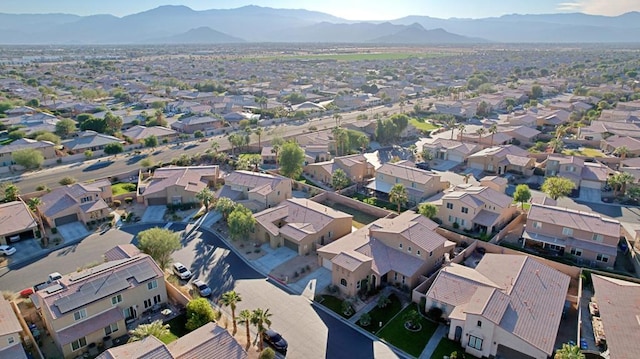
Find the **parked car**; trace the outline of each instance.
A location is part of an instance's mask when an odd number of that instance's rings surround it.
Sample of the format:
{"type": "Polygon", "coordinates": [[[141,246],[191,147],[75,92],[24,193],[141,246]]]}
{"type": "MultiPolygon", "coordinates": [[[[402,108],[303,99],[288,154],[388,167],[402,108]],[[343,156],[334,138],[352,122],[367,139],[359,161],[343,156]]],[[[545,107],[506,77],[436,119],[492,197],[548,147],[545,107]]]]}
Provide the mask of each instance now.
{"type": "Polygon", "coordinates": [[[194,288],[198,293],[201,297],[207,297],[211,295],[212,291],[210,287],[205,283],[199,279],[195,279],[192,284],[194,288]]]}
{"type": "Polygon", "coordinates": [[[0,253],[1,253],[6,256],[9,256],[15,253],[16,251],[16,249],[14,247],[6,245],[0,245],[0,253]]]}
{"type": "Polygon", "coordinates": [[[51,283],[62,278],[62,275],[58,272],[53,272],[48,275],[48,279],[47,283],[51,283]]]}
{"type": "Polygon", "coordinates": [[[416,167],[423,170],[430,170],[430,167],[428,162],[420,162],[415,164],[416,167]]]}
{"type": "Polygon", "coordinates": [[[177,262],[173,264],[173,273],[181,279],[184,280],[188,280],[192,275],[192,274],[189,269],[188,269],[182,264],[178,262],[177,262]]]}
{"type": "Polygon", "coordinates": [[[268,344],[272,346],[278,351],[282,353],[286,352],[288,348],[288,344],[286,340],[277,332],[271,329],[267,329],[263,334],[263,338],[268,344]]]}

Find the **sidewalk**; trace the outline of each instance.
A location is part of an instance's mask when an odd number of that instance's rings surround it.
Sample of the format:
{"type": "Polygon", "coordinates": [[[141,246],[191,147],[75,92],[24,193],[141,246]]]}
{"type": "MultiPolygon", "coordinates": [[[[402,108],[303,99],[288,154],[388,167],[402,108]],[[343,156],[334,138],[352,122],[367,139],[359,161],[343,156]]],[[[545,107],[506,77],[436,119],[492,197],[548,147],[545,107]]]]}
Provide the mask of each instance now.
{"type": "Polygon", "coordinates": [[[447,327],[440,323],[438,327],[428,342],[420,356],[419,359],[429,359],[432,357],[433,353],[442,339],[447,336],[447,327]]]}

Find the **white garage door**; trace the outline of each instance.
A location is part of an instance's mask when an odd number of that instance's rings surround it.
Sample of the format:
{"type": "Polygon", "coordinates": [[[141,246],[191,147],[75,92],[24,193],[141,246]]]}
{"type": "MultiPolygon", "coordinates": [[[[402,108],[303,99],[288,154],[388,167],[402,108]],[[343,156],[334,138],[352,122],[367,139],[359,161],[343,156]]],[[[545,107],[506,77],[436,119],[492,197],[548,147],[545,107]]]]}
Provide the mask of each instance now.
{"type": "Polygon", "coordinates": [[[468,166],[473,169],[477,169],[484,170],[484,165],[483,163],[475,162],[469,162],[468,166]]]}
{"type": "Polygon", "coordinates": [[[580,182],[580,186],[586,188],[598,189],[599,191],[602,187],[602,186],[601,182],[597,181],[593,181],[583,180],[580,182]]]}
{"type": "Polygon", "coordinates": [[[457,154],[449,154],[448,156],[448,160],[459,163],[463,162],[463,159],[461,155],[457,154]]]}
{"type": "Polygon", "coordinates": [[[332,270],[332,264],[331,260],[329,260],[325,258],[323,258],[323,263],[322,261],[323,267],[324,267],[330,270],[332,270]]]}

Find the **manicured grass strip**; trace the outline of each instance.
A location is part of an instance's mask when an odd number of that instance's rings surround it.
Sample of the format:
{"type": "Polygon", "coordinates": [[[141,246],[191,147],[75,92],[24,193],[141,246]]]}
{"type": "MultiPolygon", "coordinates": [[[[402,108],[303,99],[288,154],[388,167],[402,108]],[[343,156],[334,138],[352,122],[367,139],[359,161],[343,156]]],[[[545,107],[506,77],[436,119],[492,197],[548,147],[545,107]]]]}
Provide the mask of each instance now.
{"type": "Polygon", "coordinates": [[[418,357],[437,328],[437,324],[422,317],[420,323],[422,327],[420,331],[414,332],[408,330],[404,327],[405,322],[404,318],[405,314],[412,310],[418,310],[417,304],[412,303],[403,310],[391,321],[378,332],[377,336],[395,346],[403,350],[414,357],[418,357]]]}
{"type": "Polygon", "coordinates": [[[371,318],[371,322],[369,326],[363,326],[358,323],[361,327],[373,333],[377,332],[380,328],[380,322],[382,322],[382,326],[386,325],[396,314],[402,310],[402,304],[396,295],[392,294],[389,297],[390,303],[383,308],[376,307],[369,312],[371,318]]]}
{"type": "Polygon", "coordinates": [[[132,183],[116,183],[111,186],[113,194],[113,196],[117,196],[123,194],[133,192],[135,192],[137,187],[136,184],[132,183]]]}
{"type": "Polygon", "coordinates": [[[348,316],[344,315],[343,311],[342,310],[342,305],[343,301],[340,299],[336,297],[329,295],[324,295],[322,296],[323,300],[319,303],[345,318],[349,318],[354,314],[352,314],[348,316]]]}
{"type": "Polygon", "coordinates": [[[430,122],[429,122],[422,120],[422,121],[415,118],[411,118],[408,123],[412,125],[416,128],[421,131],[431,131],[438,128],[439,127],[435,125],[430,122]]]}
{"type": "Polygon", "coordinates": [[[465,354],[463,349],[458,343],[446,338],[441,339],[441,340],[431,356],[431,359],[441,359],[445,356],[450,356],[454,351],[457,352],[458,358],[462,358],[463,352],[465,359],[477,359],[476,357],[466,353],[465,354]]]}

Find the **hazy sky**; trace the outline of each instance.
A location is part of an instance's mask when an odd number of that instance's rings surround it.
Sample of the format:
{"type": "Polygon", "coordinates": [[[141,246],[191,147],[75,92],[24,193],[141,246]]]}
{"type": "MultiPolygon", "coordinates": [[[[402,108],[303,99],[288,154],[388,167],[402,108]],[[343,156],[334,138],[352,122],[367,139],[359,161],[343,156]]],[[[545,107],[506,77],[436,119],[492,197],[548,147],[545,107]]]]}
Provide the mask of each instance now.
{"type": "Polygon", "coordinates": [[[154,8],[161,5],[185,5],[195,10],[226,8],[234,8],[251,4],[279,8],[302,8],[324,12],[351,20],[390,20],[409,15],[424,15],[442,18],[458,17],[463,18],[476,18],[496,16],[515,13],[524,14],[568,12],[581,12],[604,15],[617,15],[631,11],[640,11],[640,0],[0,0],[0,13],[68,13],[81,15],[102,14],[110,14],[122,16],[154,8]]]}

